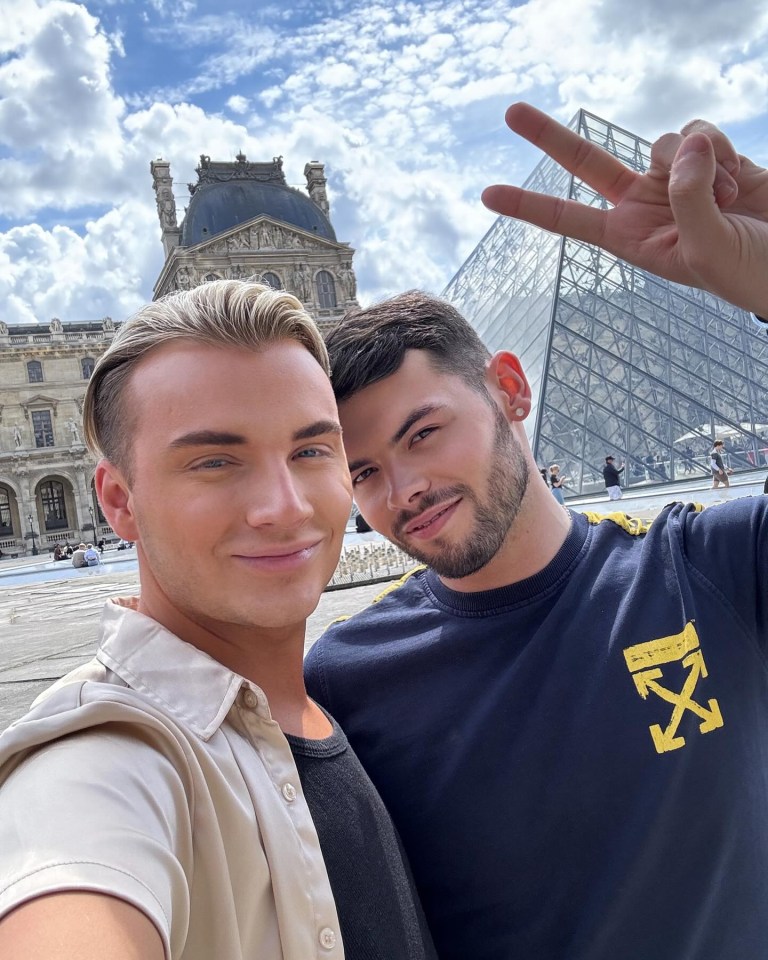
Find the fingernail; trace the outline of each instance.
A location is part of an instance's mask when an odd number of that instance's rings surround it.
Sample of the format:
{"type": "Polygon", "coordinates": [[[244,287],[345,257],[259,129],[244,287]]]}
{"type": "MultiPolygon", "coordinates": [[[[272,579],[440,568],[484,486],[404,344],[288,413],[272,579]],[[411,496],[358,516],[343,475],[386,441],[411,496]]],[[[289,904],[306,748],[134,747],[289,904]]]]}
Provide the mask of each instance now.
{"type": "Polygon", "coordinates": [[[715,198],[718,204],[722,204],[732,197],[737,188],[732,183],[724,182],[717,185],[714,190],[715,198]]]}
{"type": "Polygon", "coordinates": [[[691,134],[684,139],[678,150],[677,155],[679,157],[695,154],[706,154],[709,150],[709,142],[705,135],[699,134],[691,134]]]}

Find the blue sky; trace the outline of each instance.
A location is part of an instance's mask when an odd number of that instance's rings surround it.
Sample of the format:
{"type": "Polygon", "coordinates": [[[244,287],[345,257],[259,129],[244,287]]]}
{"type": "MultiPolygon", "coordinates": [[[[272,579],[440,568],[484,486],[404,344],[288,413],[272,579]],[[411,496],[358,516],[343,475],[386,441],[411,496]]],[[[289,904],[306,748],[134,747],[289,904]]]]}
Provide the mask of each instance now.
{"type": "Polygon", "coordinates": [[[486,183],[523,181],[538,157],[504,128],[503,115],[508,103],[524,98],[566,120],[581,106],[650,139],[699,115],[720,123],[746,155],[768,162],[768,8],[763,0],[635,0],[530,0],[518,4],[494,0],[368,0],[318,0],[280,3],[177,0],[107,0],[82,4],[59,0],[4,0],[0,44],[0,317],[7,322],[123,318],[149,298],[163,258],[148,162],[159,155],[171,161],[178,209],[182,212],[200,153],[229,160],[241,149],[254,161],[283,155],[288,182],[302,187],[304,163],[313,158],[326,164],[333,222],[339,239],[352,244],[362,303],[414,286],[440,292],[490,225],[493,217],[478,202],[486,183]]]}

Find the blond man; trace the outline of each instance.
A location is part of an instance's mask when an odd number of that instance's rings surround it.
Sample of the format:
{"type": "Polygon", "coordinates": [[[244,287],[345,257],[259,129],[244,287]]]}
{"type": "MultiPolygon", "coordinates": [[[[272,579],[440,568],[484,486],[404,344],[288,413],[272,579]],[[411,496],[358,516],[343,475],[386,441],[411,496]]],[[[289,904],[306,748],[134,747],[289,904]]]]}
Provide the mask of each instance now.
{"type": "Polygon", "coordinates": [[[89,381],[84,410],[85,436],[92,450],[101,455],[94,479],[102,510],[118,536],[137,543],[140,597],[109,602],[103,614],[100,647],[93,661],[56,684],[0,741],[0,957],[220,960],[308,960],[312,958],[420,958],[434,957],[396,835],[380,800],[337,726],[306,694],[302,673],[305,622],[335,569],[350,508],[350,486],[324,344],[296,298],[255,283],[221,280],[147,306],[123,326],[89,381]]]}

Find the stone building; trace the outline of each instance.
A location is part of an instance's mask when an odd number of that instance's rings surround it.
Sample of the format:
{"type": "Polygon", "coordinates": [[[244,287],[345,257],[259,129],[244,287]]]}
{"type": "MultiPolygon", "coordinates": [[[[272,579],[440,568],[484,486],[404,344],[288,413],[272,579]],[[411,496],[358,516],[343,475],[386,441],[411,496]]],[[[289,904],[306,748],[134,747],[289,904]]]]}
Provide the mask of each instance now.
{"type": "Polygon", "coordinates": [[[218,162],[201,155],[196,183],[188,185],[191,196],[182,222],[178,223],[169,162],[161,159],[150,162],[166,260],[154,288],[155,300],[172,291],[190,288],[211,279],[257,277],[277,289],[286,289],[297,296],[321,327],[329,325],[358,303],[350,244],[338,242],[330,220],[324,165],[312,160],[303,169],[307,184],[307,193],[287,185],[280,156],[269,162],[250,162],[242,153],[232,162],[218,162]]]}
{"type": "Polygon", "coordinates": [[[95,463],[86,450],[82,435],[82,407],[86,386],[95,363],[113,338],[115,326],[109,317],[98,323],[63,323],[54,317],[47,329],[39,325],[0,325],[0,515],[0,550],[4,554],[47,553],[57,542],[91,540],[113,535],[99,508],[93,486],[95,463]]]}
{"type": "MultiPolygon", "coordinates": [[[[159,159],[151,164],[166,261],[154,289],[155,299],[177,289],[187,289],[211,279],[258,277],[275,288],[286,288],[300,299],[322,327],[329,324],[358,303],[350,244],[338,242],[330,218],[323,165],[314,161],[305,166],[307,193],[287,185],[279,157],[267,163],[252,163],[240,154],[233,163],[215,162],[202,156],[184,220],[178,225],[169,164],[159,159]]],[[[47,553],[59,542],[75,543],[114,536],[101,512],[93,487],[95,462],[86,449],[82,434],[82,406],[87,382],[95,363],[114,337],[115,325],[109,317],[98,323],[63,323],[54,317],[49,326],[0,324],[0,548],[2,554],[47,553]]]]}

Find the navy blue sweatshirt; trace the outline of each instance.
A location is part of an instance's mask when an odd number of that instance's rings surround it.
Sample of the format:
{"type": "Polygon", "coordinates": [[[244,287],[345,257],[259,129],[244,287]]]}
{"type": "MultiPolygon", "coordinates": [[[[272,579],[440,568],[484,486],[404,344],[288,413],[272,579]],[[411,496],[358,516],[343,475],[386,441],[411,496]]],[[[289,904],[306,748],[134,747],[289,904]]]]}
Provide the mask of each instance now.
{"type": "Polygon", "coordinates": [[[358,616],[330,628],[307,656],[309,692],[337,718],[388,807],[404,841],[440,960],[765,960],[768,941],[768,671],[766,667],[766,558],[768,499],[746,498],[702,511],[678,504],[666,509],[646,533],[637,522],[574,515],[572,530],[552,563],[528,580],[484,593],[454,593],[423,567],[358,616]]]}

